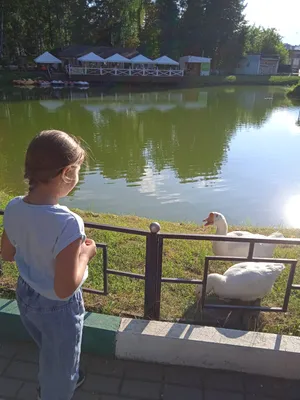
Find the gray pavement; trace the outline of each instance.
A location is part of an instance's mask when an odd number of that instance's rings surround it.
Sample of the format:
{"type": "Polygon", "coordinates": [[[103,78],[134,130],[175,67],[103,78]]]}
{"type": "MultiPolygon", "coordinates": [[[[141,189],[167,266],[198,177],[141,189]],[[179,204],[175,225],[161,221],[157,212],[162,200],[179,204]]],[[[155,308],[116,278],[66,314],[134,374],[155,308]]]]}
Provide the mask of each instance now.
{"type": "MultiPolygon", "coordinates": [[[[183,367],[166,366],[107,359],[91,355],[83,354],[82,362],[87,374],[86,380],[82,388],[75,393],[74,400],[191,400],[270,400],[274,399],[291,400],[300,400],[300,381],[291,381],[234,373],[229,373],[217,371],[183,367]]],[[[32,344],[20,343],[5,343],[0,341],[0,400],[34,400],[36,395],[38,364],[38,356],[36,347],[32,344]]]]}

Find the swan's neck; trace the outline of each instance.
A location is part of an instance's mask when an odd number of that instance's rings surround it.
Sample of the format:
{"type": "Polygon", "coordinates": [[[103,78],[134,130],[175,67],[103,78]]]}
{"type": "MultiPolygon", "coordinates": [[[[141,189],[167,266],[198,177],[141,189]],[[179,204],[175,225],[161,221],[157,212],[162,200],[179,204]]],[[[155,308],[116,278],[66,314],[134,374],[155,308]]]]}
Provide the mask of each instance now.
{"type": "Polygon", "coordinates": [[[228,225],[225,218],[221,218],[223,219],[218,220],[215,224],[217,228],[216,233],[218,235],[227,235],[228,231],[228,225]]]}
{"type": "Polygon", "coordinates": [[[207,278],[207,282],[206,293],[215,292],[215,293],[218,292],[218,288],[223,287],[226,281],[226,277],[222,275],[218,274],[209,274],[207,278]]]}

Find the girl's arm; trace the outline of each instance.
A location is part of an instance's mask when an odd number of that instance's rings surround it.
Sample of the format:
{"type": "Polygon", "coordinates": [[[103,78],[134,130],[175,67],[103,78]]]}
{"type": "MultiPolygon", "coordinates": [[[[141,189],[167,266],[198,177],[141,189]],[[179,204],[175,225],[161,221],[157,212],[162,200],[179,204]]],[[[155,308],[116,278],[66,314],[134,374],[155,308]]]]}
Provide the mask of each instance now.
{"type": "Polygon", "coordinates": [[[1,256],[4,261],[14,262],[15,261],[14,258],[16,251],[15,247],[13,246],[9,240],[5,231],[4,229],[1,240],[1,256]]]}
{"type": "Polygon", "coordinates": [[[58,254],[55,261],[55,266],[54,289],[57,296],[62,299],[69,297],[73,294],[81,283],[89,260],[96,254],[96,246],[94,241],[87,239],[83,244],[81,237],[69,245],[58,254]]]}

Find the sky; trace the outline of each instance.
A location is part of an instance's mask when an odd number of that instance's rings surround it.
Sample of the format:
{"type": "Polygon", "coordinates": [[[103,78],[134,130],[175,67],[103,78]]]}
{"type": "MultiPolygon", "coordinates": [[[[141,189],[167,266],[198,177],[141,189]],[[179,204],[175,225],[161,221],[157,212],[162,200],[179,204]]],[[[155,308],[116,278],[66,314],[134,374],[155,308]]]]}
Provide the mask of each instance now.
{"type": "Polygon", "coordinates": [[[300,5],[300,0],[245,0],[248,4],[245,11],[247,20],[251,23],[259,26],[260,25],[264,27],[277,28],[277,29],[283,37],[284,42],[293,45],[300,45],[300,27],[299,23],[300,5]]]}

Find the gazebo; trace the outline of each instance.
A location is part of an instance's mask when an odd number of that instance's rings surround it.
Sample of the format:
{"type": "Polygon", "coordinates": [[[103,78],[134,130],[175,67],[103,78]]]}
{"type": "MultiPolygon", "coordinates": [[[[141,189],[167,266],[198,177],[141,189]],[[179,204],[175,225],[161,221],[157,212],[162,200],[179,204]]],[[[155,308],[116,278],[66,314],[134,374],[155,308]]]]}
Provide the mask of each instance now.
{"type": "MultiPolygon", "coordinates": [[[[88,72],[88,65],[90,63],[96,64],[99,63],[103,63],[104,61],[104,59],[93,52],[91,52],[87,54],[78,58],[77,60],[84,64],[84,73],[87,74],[88,72]]],[[[90,73],[92,70],[89,71],[90,73]]]]}
{"type": "Polygon", "coordinates": [[[172,66],[179,66],[179,63],[176,61],[172,59],[167,56],[163,56],[158,58],[154,60],[153,59],[153,63],[157,65],[172,66]]]}
{"type": "Polygon", "coordinates": [[[87,54],[78,58],[78,61],[83,62],[101,63],[104,62],[104,59],[101,57],[97,55],[93,52],[91,52],[87,54]]]}
{"type": "Polygon", "coordinates": [[[152,65],[154,64],[153,60],[150,59],[146,57],[141,54],[140,54],[130,59],[130,60],[133,65],[152,65]]]}
{"type": "Polygon", "coordinates": [[[60,64],[63,62],[57,58],[50,53],[48,52],[44,52],[44,53],[35,59],[35,63],[42,64],[60,64]]]}
{"type": "Polygon", "coordinates": [[[132,61],[123,56],[118,53],[115,54],[109,57],[104,60],[105,63],[126,64],[124,63],[130,64],[131,62],[132,61]]]}
{"type": "Polygon", "coordinates": [[[45,52],[34,60],[37,64],[47,65],[47,68],[44,69],[48,71],[49,77],[51,76],[49,68],[49,65],[56,64],[60,64],[63,62],[54,56],[50,53],[46,51],[47,52],[45,52]]]}

